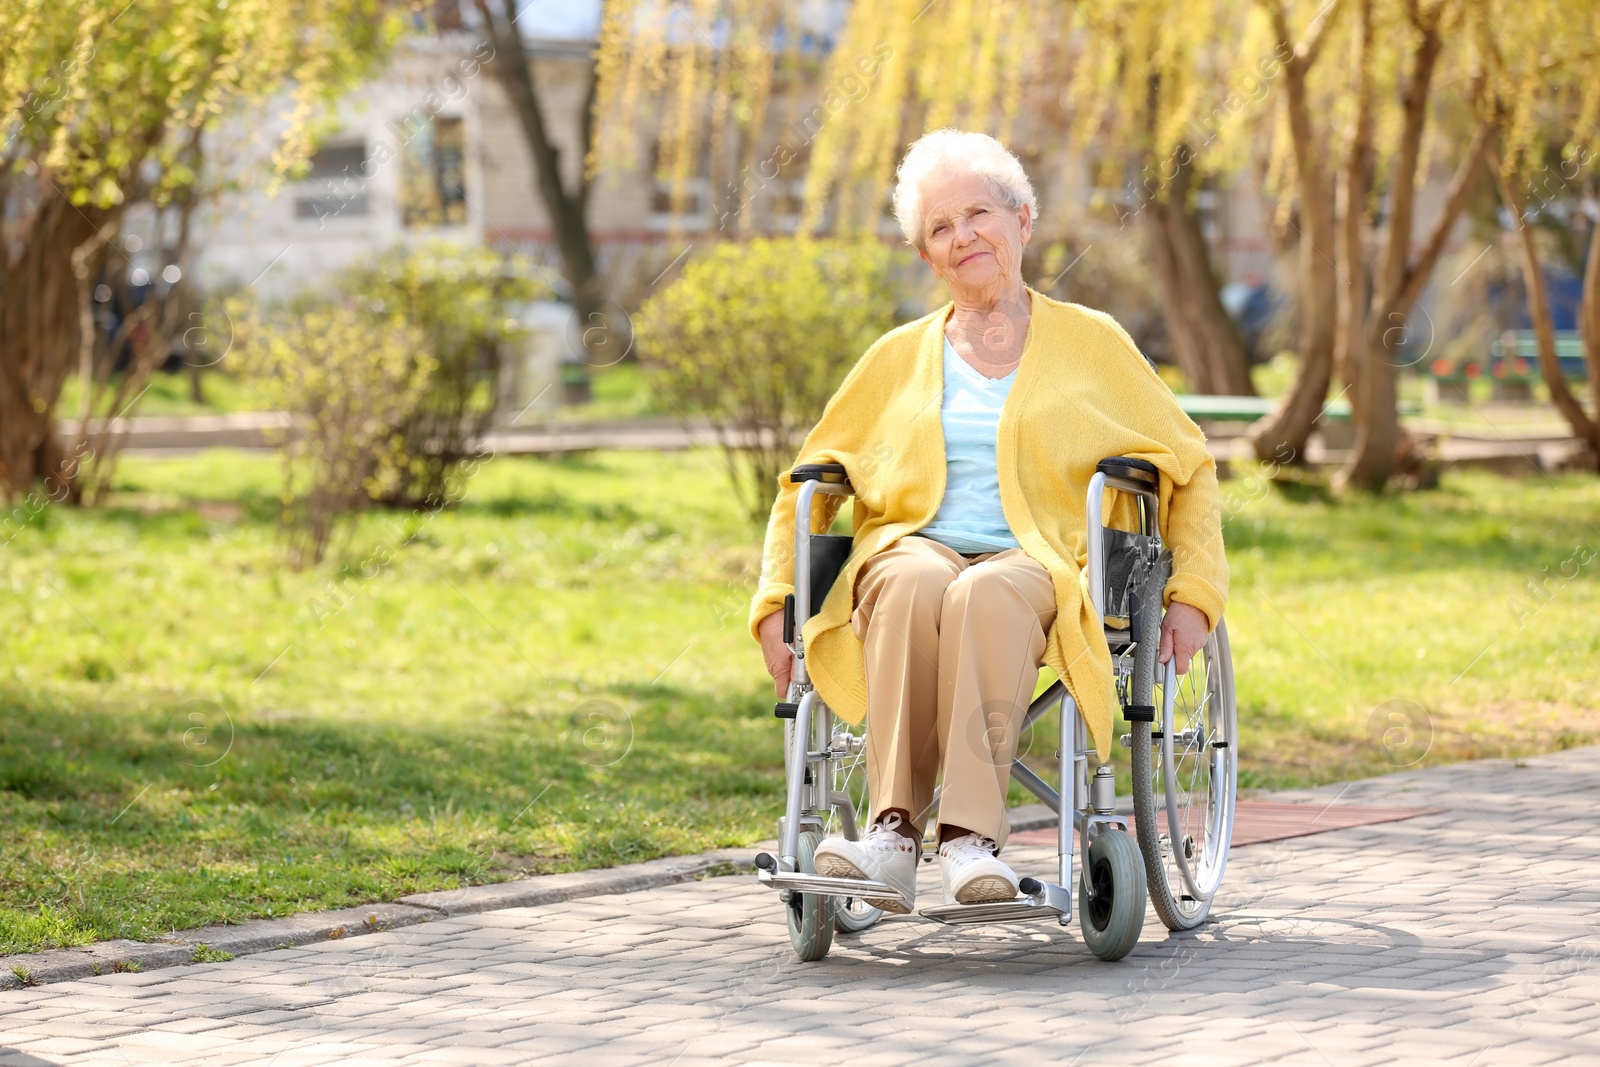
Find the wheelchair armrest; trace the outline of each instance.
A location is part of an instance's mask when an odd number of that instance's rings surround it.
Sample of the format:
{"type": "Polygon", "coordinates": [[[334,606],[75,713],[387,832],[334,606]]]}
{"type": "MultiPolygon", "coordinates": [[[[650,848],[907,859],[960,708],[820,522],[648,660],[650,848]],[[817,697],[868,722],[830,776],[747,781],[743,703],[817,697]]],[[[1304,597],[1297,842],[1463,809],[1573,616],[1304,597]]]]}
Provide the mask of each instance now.
{"type": "Polygon", "coordinates": [[[1159,488],[1159,472],[1155,465],[1145,460],[1124,456],[1103,459],[1097,465],[1097,471],[1112,477],[1117,477],[1147,485],[1152,491],[1159,488]]]}
{"type": "Polygon", "coordinates": [[[848,486],[847,472],[843,464],[835,463],[802,464],[794,468],[790,475],[791,484],[798,484],[809,481],[818,481],[848,486]]]}

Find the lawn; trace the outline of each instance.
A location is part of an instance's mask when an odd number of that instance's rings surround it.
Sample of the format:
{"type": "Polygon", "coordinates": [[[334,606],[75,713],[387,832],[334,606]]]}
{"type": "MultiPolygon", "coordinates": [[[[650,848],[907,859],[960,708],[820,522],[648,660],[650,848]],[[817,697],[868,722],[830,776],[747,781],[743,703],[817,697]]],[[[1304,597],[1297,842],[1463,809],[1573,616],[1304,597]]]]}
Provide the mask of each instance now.
{"type": "MultiPolygon", "coordinates": [[[[422,519],[420,536],[403,545],[395,515],[365,515],[333,562],[303,574],[284,570],[274,532],[277,468],[271,458],[216,451],[180,459],[127,459],[109,507],[89,512],[51,506],[0,548],[0,847],[0,954],[113,937],[152,938],[177,928],[384,899],[411,892],[754,842],[772,834],[781,796],[780,735],[744,614],[758,562],[759,532],[735,512],[713,453],[597,453],[560,462],[506,458],[483,465],[459,509],[422,519]]],[[[1600,481],[1577,476],[1513,481],[1462,472],[1434,492],[1334,503],[1312,490],[1285,491],[1248,475],[1225,485],[1234,590],[1228,614],[1239,678],[1244,784],[1259,787],[1321,782],[1421,762],[1538,751],[1595,740],[1593,683],[1600,658],[1600,584],[1594,580],[1600,481]]]]}
{"type": "MultiPolygon", "coordinates": [[[[128,414],[135,417],[213,415],[258,411],[265,405],[260,393],[239,376],[220,369],[205,369],[201,375],[201,400],[197,402],[191,394],[191,381],[187,368],[172,372],[157,371],[150,375],[148,385],[128,414]]],[[[519,423],[524,426],[548,422],[585,422],[667,417],[676,414],[646,382],[644,370],[636,361],[591,370],[591,397],[589,403],[563,406],[555,413],[528,413],[519,423]]],[[[73,416],[79,408],[79,379],[70,376],[65,382],[57,411],[73,416]]]]}

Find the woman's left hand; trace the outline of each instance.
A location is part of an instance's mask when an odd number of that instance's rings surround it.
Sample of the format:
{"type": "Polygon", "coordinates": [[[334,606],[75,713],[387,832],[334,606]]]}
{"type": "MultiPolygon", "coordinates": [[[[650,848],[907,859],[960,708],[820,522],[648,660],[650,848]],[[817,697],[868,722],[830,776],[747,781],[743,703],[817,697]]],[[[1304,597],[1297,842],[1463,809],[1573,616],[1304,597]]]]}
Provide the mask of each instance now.
{"type": "Polygon", "coordinates": [[[1170,603],[1162,624],[1157,660],[1163,665],[1176,656],[1175,670],[1179,676],[1188,671],[1192,657],[1204,644],[1209,633],[1209,621],[1204,612],[1194,606],[1174,600],[1170,603]]]}

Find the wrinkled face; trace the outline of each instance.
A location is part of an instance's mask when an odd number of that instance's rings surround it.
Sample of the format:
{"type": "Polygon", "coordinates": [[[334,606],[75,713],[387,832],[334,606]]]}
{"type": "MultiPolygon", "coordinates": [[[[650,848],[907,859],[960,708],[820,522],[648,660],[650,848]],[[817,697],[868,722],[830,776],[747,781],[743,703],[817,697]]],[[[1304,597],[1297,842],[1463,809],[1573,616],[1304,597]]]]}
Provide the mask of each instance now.
{"type": "Polygon", "coordinates": [[[1028,207],[1010,208],[995,196],[988,181],[981,175],[960,172],[932,175],[920,185],[922,214],[922,256],[946,284],[957,290],[983,290],[1020,282],[1022,249],[1031,235],[1031,219],[1028,207]]]}

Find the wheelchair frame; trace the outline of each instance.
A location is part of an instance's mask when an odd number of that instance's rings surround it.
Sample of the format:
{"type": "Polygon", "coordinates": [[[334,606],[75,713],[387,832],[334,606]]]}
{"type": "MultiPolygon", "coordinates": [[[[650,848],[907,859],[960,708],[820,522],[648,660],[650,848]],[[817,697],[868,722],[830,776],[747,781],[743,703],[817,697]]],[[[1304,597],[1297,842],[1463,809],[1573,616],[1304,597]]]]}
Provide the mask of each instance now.
{"type": "MultiPolygon", "coordinates": [[[[1019,880],[1020,897],[1008,902],[924,906],[919,914],[945,924],[971,924],[1054,918],[1064,927],[1074,920],[1074,855],[1077,851],[1079,904],[1101,910],[1108,903],[1096,896],[1112,890],[1100,877],[1090,878],[1092,847],[1106,831],[1119,831],[1133,850],[1139,872],[1118,890],[1134,895],[1117,909],[1123,929],[1094,940],[1085,924],[1086,940],[1102,959],[1121,959],[1137,940],[1146,908],[1146,867],[1125,817],[1116,811],[1115,775],[1108,760],[1098,759],[1090,772],[1087,729],[1063,680],[1059,678],[1031,702],[1018,732],[1028,729],[1053,707],[1060,706],[1058,784],[1053,786],[1015,758],[1010,776],[1057,814],[1058,884],[1027,876],[1019,880]]],[[[785,720],[786,805],[779,827],[778,857],[763,853],[756,859],[759,881],[779,890],[782,900],[794,907],[796,894],[818,898],[903,897],[885,882],[820,876],[809,870],[809,849],[802,850],[802,833],[822,834],[828,810],[838,813],[844,836],[855,841],[860,831],[850,794],[834,790],[834,762],[851,754],[833,749],[832,713],[812,686],[807,671],[802,628],[813,612],[811,508],[818,494],[847,497],[853,493],[841,464],[812,464],[795,467],[790,479],[800,484],[796,507],[793,611],[786,610],[785,637],[795,657],[788,700],[777,703],[774,714],[785,720]]],[[[1159,551],[1158,472],[1147,461],[1118,457],[1101,461],[1087,489],[1088,581],[1092,604],[1104,627],[1106,600],[1102,498],[1106,487],[1132,495],[1137,503],[1139,532],[1159,551]]],[[[1142,704],[1154,683],[1154,633],[1138,658],[1152,679],[1138,695],[1141,704],[1125,704],[1125,716],[1148,726],[1160,710],[1166,729],[1159,737],[1170,735],[1176,678],[1173,660],[1165,666],[1163,709],[1142,704]]],[[[1117,678],[1126,681],[1134,671],[1140,625],[1131,618],[1129,630],[1105,629],[1117,678]]],[[[817,919],[830,927],[818,951],[797,949],[803,959],[821,958],[831,940],[832,911],[824,907],[817,919]]],[[[1224,825],[1218,827],[1225,866],[1231,824],[1233,783],[1230,775],[1224,825]]],[[[1171,776],[1171,741],[1163,740],[1167,776],[1171,776]]],[[[1169,794],[1166,806],[1177,834],[1176,811],[1169,794]]],[[[871,925],[876,915],[847,929],[871,925]]],[[[1159,624],[1159,594],[1153,616],[1159,624]]]]}

